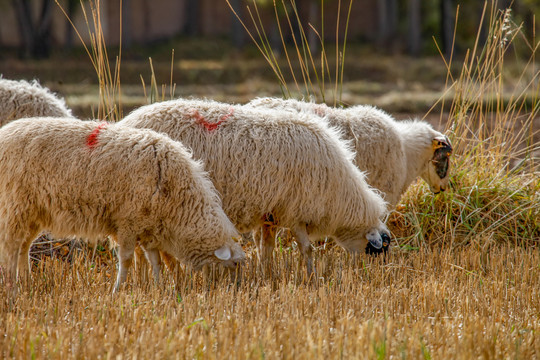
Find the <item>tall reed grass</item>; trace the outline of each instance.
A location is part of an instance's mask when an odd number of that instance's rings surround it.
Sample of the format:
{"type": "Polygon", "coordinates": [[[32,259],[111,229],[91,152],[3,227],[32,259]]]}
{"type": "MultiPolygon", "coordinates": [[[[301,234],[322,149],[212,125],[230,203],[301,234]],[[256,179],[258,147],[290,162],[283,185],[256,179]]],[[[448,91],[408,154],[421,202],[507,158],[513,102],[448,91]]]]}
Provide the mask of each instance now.
{"type": "Polygon", "coordinates": [[[96,73],[99,86],[99,104],[93,118],[109,121],[117,121],[122,118],[122,106],[120,73],[122,53],[122,0],[120,0],[120,22],[120,45],[112,69],[102,24],[102,4],[100,0],[96,0],[80,1],[81,9],[88,34],[89,44],[86,43],[80,31],[59,2],[55,0],[55,2],[72,26],[87,54],[96,73]]]}
{"type": "Polygon", "coordinates": [[[329,61],[329,55],[325,40],[325,22],[324,1],[321,1],[321,29],[317,29],[312,23],[305,24],[302,20],[295,0],[273,0],[272,4],[276,25],[278,29],[281,42],[281,49],[286,59],[288,69],[281,69],[279,58],[269,39],[261,13],[259,4],[261,1],[251,0],[246,8],[250,22],[246,23],[241,15],[231,4],[229,0],[225,0],[236,17],[273,71],[278,81],[282,94],[286,98],[297,97],[318,99],[336,106],[341,105],[342,89],[344,76],[348,29],[353,1],[349,0],[348,4],[342,3],[342,0],[336,0],[338,17],[335,32],[335,43],[331,45],[335,48],[335,57],[333,63],[329,61]],[[319,42],[320,48],[313,49],[308,38],[308,32],[314,32],[319,42]],[[347,5],[347,15],[342,30],[341,9],[347,5]],[[289,34],[292,39],[293,45],[292,49],[287,45],[286,34],[289,34]]]}
{"type": "Polygon", "coordinates": [[[513,22],[511,9],[499,10],[494,2],[486,2],[474,47],[466,51],[463,61],[456,65],[453,55],[446,63],[448,69],[446,93],[453,97],[449,103],[445,95],[438,103],[442,117],[447,116],[446,130],[455,145],[452,166],[452,190],[435,197],[428,193],[424,186],[418,185],[412,187],[403,201],[404,206],[398,215],[400,226],[415,229],[412,234],[399,233],[417,245],[429,243],[444,242],[455,246],[476,242],[484,246],[494,241],[502,241],[524,245],[540,245],[540,180],[539,176],[540,146],[538,139],[539,129],[534,129],[534,122],[539,116],[539,100],[540,72],[535,61],[540,43],[535,40],[531,43],[524,37],[522,26],[513,22]],[[524,45],[529,52],[529,57],[523,60],[511,50],[524,45]],[[515,79],[507,69],[507,63],[521,65],[520,73],[515,79]],[[485,43],[481,44],[481,31],[486,21],[488,32],[485,43]]]}

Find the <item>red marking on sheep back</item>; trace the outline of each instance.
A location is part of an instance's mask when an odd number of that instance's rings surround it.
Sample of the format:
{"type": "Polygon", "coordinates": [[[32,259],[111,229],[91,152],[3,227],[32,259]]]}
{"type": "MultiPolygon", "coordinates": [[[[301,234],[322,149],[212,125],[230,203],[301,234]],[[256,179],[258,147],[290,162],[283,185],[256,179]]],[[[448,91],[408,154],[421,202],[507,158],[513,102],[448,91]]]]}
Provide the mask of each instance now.
{"type": "Polygon", "coordinates": [[[225,115],[223,115],[220,119],[220,123],[225,121],[230,117],[234,115],[234,108],[232,107],[229,108],[229,113],[225,115]]]}
{"type": "Polygon", "coordinates": [[[206,130],[210,132],[216,130],[218,127],[220,125],[231,117],[234,113],[234,109],[231,107],[228,114],[221,116],[219,121],[214,123],[212,123],[208,121],[195,109],[193,109],[189,115],[196,120],[196,122],[200,124],[205,127],[206,130]]]}
{"type": "Polygon", "coordinates": [[[106,127],[109,123],[103,122],[97,126],[87,138],[86,144],[88,148],[93,149],[96,145],[97,147],[98,140],[98,136],[101,130],[106,127]]]}

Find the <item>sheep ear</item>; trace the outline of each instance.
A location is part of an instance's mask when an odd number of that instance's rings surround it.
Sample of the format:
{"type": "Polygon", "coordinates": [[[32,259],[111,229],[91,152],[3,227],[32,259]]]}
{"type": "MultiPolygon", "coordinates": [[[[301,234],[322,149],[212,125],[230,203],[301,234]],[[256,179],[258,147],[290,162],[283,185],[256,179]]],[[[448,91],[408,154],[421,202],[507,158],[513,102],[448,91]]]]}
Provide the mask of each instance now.
{"type": "Polygon", "coordinates": [[[452,146],[450,140],[445,135],[441,135],[436,137],[432,140],[432,145],[434,150],[436,150],[442,148],[451,152],[452,150],[452,146]]]}
{"type": "Polygon", "coordinates": [[[226,261],[230,259],[231,257],[231,252],[229,247],[225,245],[218,249],[214,251],[215,256],[219,259],[223,261],[226,261]]]}

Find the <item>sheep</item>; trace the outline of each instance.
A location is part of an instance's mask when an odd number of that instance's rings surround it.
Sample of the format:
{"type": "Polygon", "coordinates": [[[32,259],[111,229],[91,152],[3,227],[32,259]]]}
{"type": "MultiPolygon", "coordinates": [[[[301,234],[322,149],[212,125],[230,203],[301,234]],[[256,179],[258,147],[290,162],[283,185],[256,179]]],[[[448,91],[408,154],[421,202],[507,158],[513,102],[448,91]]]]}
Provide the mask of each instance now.
{"type": "Polygon", "coordinates": [[[428,123],[420,121],[396,121],[389,115],[383,111],[371,106],[354,106],[346,109],[332,108],[324,104],[319,104],[291,99],[286,100],[277,98],[259,98],[249,102],[248,106],[268,108],[280,111],[284,110],[305,112],[327,120],[331,126],[338,128],[342,133],[345,139],[352,142],[356,153],[354,161],[357,167],[366,172],[367,180],[370,185],[381,191],[391,210],[396,206],[402,195],[413,181],[418,177],[422,177],[428,184],[434,193],[445,191],[449,180],[448,171],[449,157],[452,151],[451,143],[446,136],[432,128],[428,123]]]}
{"type": "Polygon", "coordinates": [[[208,100],[194,100],[178,99],[145,106],[135,110],[118,123],[126,126],[138,128],[148,128],[165,133],[192,149],[195,158],[203,161],[208,172],[222,198],[224,211],[240,232],[246,232],[260,227],[268,214],[272,214],[275,220],[283,227],[290,228],[296,239],[306,262],[308,275],[312,273],[312,252],[310,238],[325,235],[334,237],[339,245],[352,252],[363,251],[369,241],[376,248],[382,247],[382,236],[387,230],[381,220],[386,210],[386,205],[381,196],[368,186],[362,173],[352,163],[353,154],[340,139],[338,132],[321,122],[311,120],[309,116],[220,103],[208,100]]]}
{"type": "Polygon", "coordinates": [[[46,88],[39,85],[37,81],[31,83],[23,80],[17,81],[0,78],[0,127],[11,121],[19,118],[51,116],[52,117],[72,117],[71,111],[66,106],[64,100],[56,96],[46,88]]]}
{"type": "Polygon", "coordinates": [[[41,230],[48,230],[58,236],[76,235],[92,239],[105,235],[111,236],[119,246],[119,270],[113,291],[117,291],[126,279],[136,245],[140,244],[145,250],[157,281],[159,274],[159,250],[163,250],[197,269],[208,263],[218,263],[231,268],[245,259],[245,253],[233,239],[238,233],[223,211],[219,196],[200,163],[195,161],[183,145],[163,135],[147,129],[133,129],[118,125],[65,118],[28,118],[14,121],[0,128],[0,260],[12,281],[29,271],[28,252],[31,242],[41,230]]]}
{"type": "MultiPolygon", "coordinates": [[[[39,85],[38,81],[28,82],[23,80],[17,81],[4,79],[0,77],[0,127],[13,120],[28,117],[41,117],[45,116],[58,117],[72,117],[71,111],[66,106],[64,100],[56,96],[46,88],[39,85]]],[[[164,258],[166,265],[172,262],[171,258],[164,253],[160,253],[164,258]]],[[[137,256],[141,251],[136,251],[137,256]]]]}
{"type": "MultiPolygon", "coordinates": [[[[373,187],[381,191],[390,211],[396,206],[402,195],[413,181],[420,176],[427,182],[434,193],[445,190],[448,185],[449,156],[452,152],[452,147],[448,138],[423,121],[410,121],[398,122],[385,112],[372,106],[354,106],[346,109],[332,108],[324,104],[319,104],[291,99],[267,98],[257,98],[248,103],[247,106],[272,109],[279,111],[305,112],[325,121],[340,130],[345,139],[352,142],[356,154],[354,162],[359,169],[366,171],[367,181],[373,187]]],[[[268,253],[274,245],[274,238],[268,234],[268,230],[262,229],[263,235],[258,249],[263,253],[268,253]]],[[[365,253],[374,254],[388,251],[389,237],[381,250],[368,245],[365,253]]]]}

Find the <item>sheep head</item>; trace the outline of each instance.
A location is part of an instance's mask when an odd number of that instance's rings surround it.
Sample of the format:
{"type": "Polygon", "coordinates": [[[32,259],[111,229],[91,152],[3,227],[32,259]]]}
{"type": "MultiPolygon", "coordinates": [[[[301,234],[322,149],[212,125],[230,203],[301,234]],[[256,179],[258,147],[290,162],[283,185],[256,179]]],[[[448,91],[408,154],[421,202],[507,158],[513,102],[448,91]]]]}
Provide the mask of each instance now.
{"type": "Polygon", "coordinates": [[[382,252],[387,250],[389,246],[391,237],[388,229],[382,221],[379,221],[378,225],[370,228],[360,228],[351,229],[347,228],[339,229],[334,236],[338,244],[351,252],[355,253],[368,252],[368,248],[375,250],[372,252],[382,252]]]}
{"type": "Polygon", "coordinates": [[[450,140],[444,135],[440,134],[432,139],[431,149],[430,153],[431,157],[423,174],[422,177],[429,185],[432,192],[437,193],[441,191],[445,191],[449,182],[449,162],[453,149],[450,140]]]}
{"type": "Polygon", "coordinates": [[[381,232],[382,242],[382,246],[379,248],[377,248],[370,243],[368,243],[365,249],[365,253],[369,255],[372,255],[377,256],[382,253],[385,254],[388,252],[391,240],[391,238],[389,232],[383,232],[382,234],[381,232]]]}
{"type": "Polygon", "coordinates": [[[229,268],[233,268],[240,264],[244,262],[246,257],[244,252],[240,245],[234,241],[227,244],[214,251],[216,262],[225,267],[229,268]]]}

